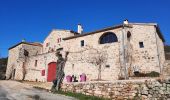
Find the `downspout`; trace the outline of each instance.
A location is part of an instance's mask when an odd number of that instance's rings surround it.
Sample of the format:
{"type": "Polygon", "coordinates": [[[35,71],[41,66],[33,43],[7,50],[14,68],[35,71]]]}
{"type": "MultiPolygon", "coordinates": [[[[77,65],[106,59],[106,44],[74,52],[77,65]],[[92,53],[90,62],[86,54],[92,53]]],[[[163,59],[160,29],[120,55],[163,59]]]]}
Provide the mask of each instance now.
{"type": "Polygon", "coordinates": [[[160,68],[160,73],[162,76],[162,66],[160,62],[160,57],[159,53],[158,44],[157,35],[156,34],[157,34],[156,30],[157,24],[155,27],[155,33],[154,31],[155,34],[156,42],[157,54],[158,59],[157,57],[158,61],[158,65],[160,68]]]}
{"type": "Polygon", "coordinates": [[[124,44],[125,40],[124,41],[125,37],[125,25],[123,24],[122,37],[122,58],[124,59],[122,59],[124,71],[125,77],[125,79],[128,79],[127,68],[126,64],[125,51],[125,42],[124,44]]]}

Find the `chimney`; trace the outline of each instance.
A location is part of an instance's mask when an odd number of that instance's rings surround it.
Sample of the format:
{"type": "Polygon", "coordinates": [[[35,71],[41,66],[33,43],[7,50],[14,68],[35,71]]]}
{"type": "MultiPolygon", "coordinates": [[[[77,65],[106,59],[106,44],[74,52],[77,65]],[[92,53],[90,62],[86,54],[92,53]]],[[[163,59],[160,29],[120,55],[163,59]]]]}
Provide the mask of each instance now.
{"type": "Polygon", "coordinates": [[[22,39],[22,42],[26,42],[26,40],[24,39],[22,39]]]}
{"type": "Polygon", "coordinates": [[[81,34],[83,33],[83,28],[81,24],[78,24],[78,33],[81,34]]]}
{"type": "Polygon", "coordinates": [[[128,20],[126,20],[128,19],[124,20],[123,24],[126,25],[128,25],[128,20]]]}

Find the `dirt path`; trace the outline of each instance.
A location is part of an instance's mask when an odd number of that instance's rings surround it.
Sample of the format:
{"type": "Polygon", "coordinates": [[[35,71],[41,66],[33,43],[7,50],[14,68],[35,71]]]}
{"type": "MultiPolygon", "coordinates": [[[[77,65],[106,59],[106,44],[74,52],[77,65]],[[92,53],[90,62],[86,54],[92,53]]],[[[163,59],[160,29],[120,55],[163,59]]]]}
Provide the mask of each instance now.
{"type": "Polygon", "coordinates": [[[48,91],[36,89],[31,86],[27,85],[29,84],[24,84],[19,82],[8,80],[10,81],[3,80],[5,81],[0,81],[0,100],[76,100],[76,99],[71,97],[65,96],[58,94],[54,94],[47,92],[48,91]]]}

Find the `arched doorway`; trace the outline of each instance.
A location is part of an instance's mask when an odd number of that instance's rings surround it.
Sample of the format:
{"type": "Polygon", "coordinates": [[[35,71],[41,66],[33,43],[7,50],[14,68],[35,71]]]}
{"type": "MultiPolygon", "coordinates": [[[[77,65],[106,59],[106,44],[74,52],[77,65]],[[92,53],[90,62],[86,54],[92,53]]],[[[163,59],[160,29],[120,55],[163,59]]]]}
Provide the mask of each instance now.
{"type": "Polygon", "coordinates": [[[48,82],[52,82],[56,77],[56,69],[57,65],[56,62],[52,62],[48,64],[48,71],[47,80],[48,82]]]}

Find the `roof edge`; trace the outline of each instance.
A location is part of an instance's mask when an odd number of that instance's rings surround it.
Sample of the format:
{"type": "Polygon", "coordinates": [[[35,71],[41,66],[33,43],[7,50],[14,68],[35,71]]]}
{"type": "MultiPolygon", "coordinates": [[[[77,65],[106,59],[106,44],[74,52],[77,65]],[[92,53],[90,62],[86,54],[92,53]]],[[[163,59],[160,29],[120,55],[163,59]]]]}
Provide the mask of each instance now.
{"type": "Polygon", "coordinates": [[[119,28],[124,27],[133,27],[131,25],[127,25],[122,24],[114,26],[113,26],[106,28],[101,29],[94,31],[85,33],[78,35],[69,37],[63,38],[63,40],[67,40],[75,38],[84,36],[94,34],[100,32],[107,31],[107,30],[119,28]]]}
{"type": "Polygon", "coordinates": [[[159,25],[157,23],[130,23],[128,24],[135,25],[152,25],[150,26],[159,25]]]}
{"type": "Polygon", "coordinates": [[[132,27],[132,25],[142,25],[155,26],[156,28],[156,30],[159,36],[162,40],[164,43],[165,41],[165,40],[162,33],[161,32],[158,24],[156,23],[130,23],[127,25],[121,24],[114,26],[113,26],[106,28],[100,29],[95,31],[89,32],[82,34],[78,35],[65,38],[63,38],[63,40],[67,40],[80,37],[93,34],[100,32],[105,31],[112,29],[120,28],[124,26],[129,27],[133,28],[132,27]]]}
{"type": "Polygon", "coordinates": [[[27,42],[21,42],[9,48],[8,50],[10,50],[20,45],[20,44],[24,44],[36,46],[41,46],[42,48],[42,44],[39,43],[38,45],[38,43],[34,44],[34,42],[29,42],[31,43],[27,42]]]}

